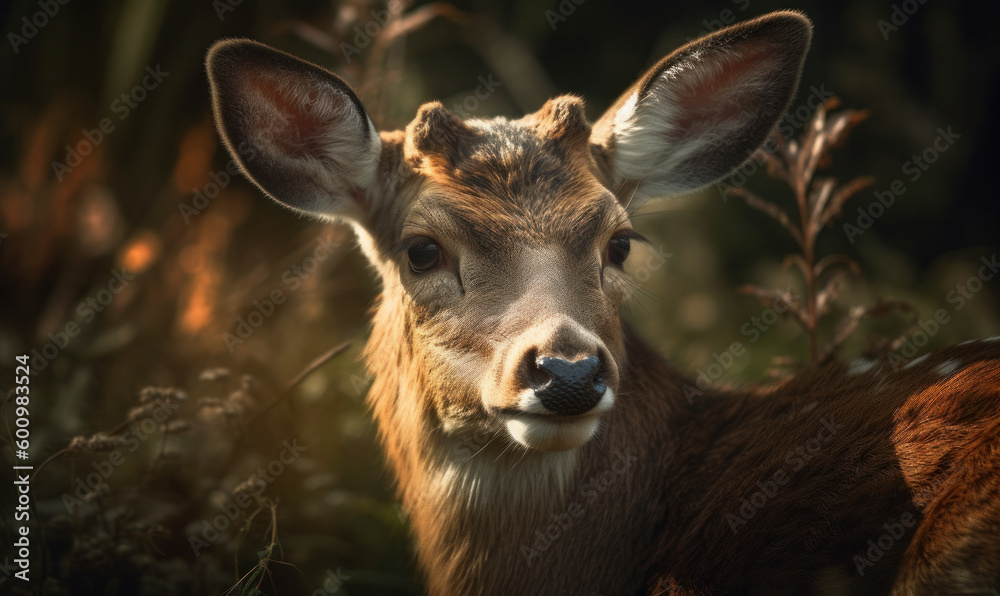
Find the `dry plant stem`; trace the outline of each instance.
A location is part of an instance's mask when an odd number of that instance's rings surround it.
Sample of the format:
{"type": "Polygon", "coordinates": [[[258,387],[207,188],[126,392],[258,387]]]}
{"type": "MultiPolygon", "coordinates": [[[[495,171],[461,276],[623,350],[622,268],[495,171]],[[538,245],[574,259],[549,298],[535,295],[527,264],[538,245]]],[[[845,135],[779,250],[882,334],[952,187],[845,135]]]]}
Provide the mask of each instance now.
{"type": "MultiPolygon", "coordinates": [[[[330,360],[344,352],[351,346],[350,342],[343,342],[330,350],[313,361],[292,380],[271,403],[266,406],[248,421],[247,426],[255,422],[290,395],[291,391],[316,370],[330,360]]],[[[45,466],[58,457],[70,451],[69,446],[57,451],[46,459],[34,470],[29,479],[30,484],[45,466]]],[[[111,436],[116,435],[125,429],[132,420],[126,419],[107,434],[111,436]]],[[[157,459],[162,455],[166,437],[161,445],[160,452],[157,456],[157,459]]],[[[164,431],[162,424],[160,430],[164,431]]]]}
{"type": "Polygon", "coordinates": [[[815,258],[815,242],[816,234],[812,228],[810,214],[807,203],[806,192],[806,186],[807,182],[801,172],[797,172],[795,189],[796,199],[800,213],[802,232],[801,237],[805,262],[806,292],[806,300],[808,312],[807,327],[809,342],[810,362],[815,365],[818,359],[817,338],[816,293],[815,258]]]}
{"type": "Polygon", "coordinates": [[[421,29],[439,16],[462,27],[468,18],[467,14],[448,3],[439,2],[422,6],[404,15],[393,15],[392,19],[383,32],[375,38],[368,58],[365,62],[365,74],[364,81],[359,90],[362,96],[373,97],[374,104],[372,108],[373,116],[376,122],[384,122],[388,119],[387,106],[389,99],[385,93],[378,93],[380,89],[393,88],[402,77],[402,60],[387,60],[389,49],[412,33],[421,29]]]}
{"type": "Polygon", "coordinates": [[[257,589],[259,590],[266,573],[266,562],[270,560],[273,549],[277,543],[277,524],[276,505],[272,503],[269,506],[271,517],[271,537],[269,546],[267,548],[267,555],[262,562],[265,567],[261,574],[257,584],[257,589]]]}
{"type": "MultiPolygon", "coordinates": [[[[62,455],[71,451],[70,447],[68,446],[54,453],[45,460],[34,470],[29,479],[29,483],[34,481],[35,477],[40,473],[43,468],[53,460],[62,455]]],[[[109,432],[108,431],[108,436],[114,436],[126,429],[128,425],[135,421],[127,417],[126,419],[109,432]]],[[[159,425],[158,430],[164,432],[165,426],[163,425],[159,425]]],[[[162,448],[161,451],[157,458],[162,454],[162,448]]]]}
{"type": "Polygon", "coordinates": [[[252,418],[247,423],[248,427],[258,420],[290,395],[295,388],[310,375],[333,358],[341,354],[351,347],[351,342],[343,342],[317,358],[313,361],[294,378],[278,395],[273,401],[262,409],[252,418]]]}
{"type": "Polygon", "coordinates": [[[813,227],[813,219],[807,193],[812,184],[813,174],[821,156],[820,151],[814,150],[814,146],[823,141],[818,135],[823,128],[828,104],[823,104],[817,111],[802,139],[795,159],[790,165],[789,175],[794,182],[794,190],[800,215],[803,256],[805,261],[806,295],[807,318],[806,323],[809,344],[810,364],[817,365],[818,357],[816,293],[815,241],[819,231],[813,227]]]}
{"type": "MultiPolygon", "coordinates": [[[[261,560],[242,576],[225,592],[225,596],[231,593],[242,585],[244,581],[251,580],[255,573],[260,573],[255,590],[260,593],[260,587],[266,574],[268,562],[272,560],[271,555],[275,546],[277,546],[277,516],[276,511],[277,505],[269,500],[266,505],[271,515],[271,534],[270,543],[264,550],[261,560]]],[[[247,527],[248,529],[254,518],[262,511],[259,507],[249,518],[247,527]]],[[[238,557],[237,552],[233,555],[238,557]]]]}
{"type": "Polygon", "coordinates": [[[69,452],[69,448],[67,447],[59,450],[50,456],[39,465],[32,474],[29,479],[29,483],[33,483],[34,480],[37,475],[46,465],[59,456],[65,453],[69,452]]]}
{"type": "Polygon", "coordinates": [[[275,399],[249,419],[242,428],[242,432],[236,440],[229,459],[222,469],[228,469],[236,459],[239,452],[235,447],[239,446],[241,442],[251,435],[247,432],[254,423],[262,419],[264,415],[288,397],[296,387],[310,375],[333,358],[345,352],[351,346],[351,342],[344,342],[331,349],[314,360],[308,365],[294,378],[288,384],[278,395],[275,399]]]}
{"type": "Polygon", "coordinates": [[[108,526],[107,516],[101,495],[96,495],[94,501],[98,510],[98,518],[103,528],[109,537],[115,535],[108,526]]]}
{"type": "Polygon", "coordinates": [[[821,347],[819,339],[819,322],[830,310],[839,293],[843,278],[849,273],[860,274],[860,268],[846,255],[829,255],[817,261],[816,239],[821,231],[840,216],[843,205],[853,195],[874,182],[873,177],[860,177],[840,186],[833,177],[815,178],[816,170],[829,163],[832,149],[842,144],[850,130],[867,117],[867,112],[848,110],[828,116],[828,111],[838,104],[837,98],[832,98],[818,108],[802,134],[796,139],[785,139],[778,130],[772,133],[776,151],[759,150],[756,156],[766,164],[770,176],[784,181],[792,189],[799,214],[798,224],[794,223],[785,210],[741,187],[733,187],[726,190],[728,195],[742,197],[748,205],[775,219],[795,239],[802,253],[787,256],[783,266],[795,265],[801,270],[805,283],[804,305],[788,292],[772,291],[750,285],[741,289],[769,303],[780,298],[790,305],[786,316],[792,317],[808,335],[810,364],[817,365],[830,359],[839,345],[846,340],[862,318],[880,315],[902,307],[896,302],[880,302],[869,307],[856,307],[845,316],[836,329],[832,338],[821,347]],[[827,275],[825,284],[821,287],[819,282],[834,266],[839,269],[827,275]]]}

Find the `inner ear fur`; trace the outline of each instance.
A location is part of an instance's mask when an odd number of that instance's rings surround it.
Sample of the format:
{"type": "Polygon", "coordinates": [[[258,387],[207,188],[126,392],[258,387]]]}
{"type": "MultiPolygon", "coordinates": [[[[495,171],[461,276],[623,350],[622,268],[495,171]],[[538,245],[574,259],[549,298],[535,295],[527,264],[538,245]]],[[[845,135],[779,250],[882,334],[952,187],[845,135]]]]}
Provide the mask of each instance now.
{"type": "Polygon", "coordinates": [[[729,27],[689,43],[662,59],[646,71],[595,123],[591,141],[608,170],[608,177],[617,185],[634,182],[646,197],[668,194],[682,194],[707,186],[738,168],[763,142],[786,110],[797,89],[803,62],[811,40],[811,23],[799,13],[784,10],[729,27]]]}
{"type": "Polygon", "coordinates": [[[292,209],[314,215],[362,219],[369,206],[367,202],[374,183],[380,152],[379,136],[358,97],[346,82],[325,69],[259,43],[240,39],[220,41],[211,48],[206,59],[215,119],[220,135],[232,155],[249,178],[269,196],[292,209]]]}

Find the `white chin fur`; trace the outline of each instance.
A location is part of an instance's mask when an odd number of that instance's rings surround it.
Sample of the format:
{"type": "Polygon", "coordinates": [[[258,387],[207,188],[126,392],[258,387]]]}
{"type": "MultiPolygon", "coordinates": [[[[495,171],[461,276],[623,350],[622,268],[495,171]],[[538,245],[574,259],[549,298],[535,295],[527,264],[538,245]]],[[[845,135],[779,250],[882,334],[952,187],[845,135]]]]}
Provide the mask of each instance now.
{"type": "Polygon", "coordinates": [[[586,443],[595,433],[599,425],[599,416],[592,416],[571,422],[548,422],[537,416],[527,417],[509,418],[506,422],[506,428],[512,438],[526,447],[540,451],[561,451],[573,449],[586,443]]]}
{"type": "Polygon", "coordinates": [[[518,407],[526,415],[509,417],[505,423],[509,435],[523,446],[540,451],[562,451],[574,449],[582,445],[592,438],[598,428],[601,415],[613,407],[615,400],[614,392],[608,387],[598,404],[586,415],[572,421],[558,422],[546,421],[548,412],[530,389],[526,391],[520,396],[518,407]]]}

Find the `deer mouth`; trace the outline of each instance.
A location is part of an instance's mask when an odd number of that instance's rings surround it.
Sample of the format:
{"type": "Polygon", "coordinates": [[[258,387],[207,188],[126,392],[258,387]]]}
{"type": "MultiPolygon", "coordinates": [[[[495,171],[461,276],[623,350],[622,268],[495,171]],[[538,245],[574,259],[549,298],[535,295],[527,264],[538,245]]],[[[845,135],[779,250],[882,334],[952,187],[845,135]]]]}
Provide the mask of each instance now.
{"type": "Polygon", "coordinates": [[[514,418],[518,418],[556,424],[566,424],[577,423],[588,419],[599,418],[600,413],[590,412],[584,414],[574,415],[542,414],[526,412],[522,412],[518,410],[507,410],[501,413],[509,419],[514,418]]]}
{"type": "Polygon", "coordinates": [[[614,401],[614,392],[608,387],[596,406],[586,412],[579,414],[561,414],[549,413],[539,406],[538,401],[533,395],[522,396],[517,407],[499,409],[498,414],[510,436],[517,442],[526,447],[541,451],[563,451],[577,448],[591,439],[598,430],[602,415],[612,408],[614,401]]]}

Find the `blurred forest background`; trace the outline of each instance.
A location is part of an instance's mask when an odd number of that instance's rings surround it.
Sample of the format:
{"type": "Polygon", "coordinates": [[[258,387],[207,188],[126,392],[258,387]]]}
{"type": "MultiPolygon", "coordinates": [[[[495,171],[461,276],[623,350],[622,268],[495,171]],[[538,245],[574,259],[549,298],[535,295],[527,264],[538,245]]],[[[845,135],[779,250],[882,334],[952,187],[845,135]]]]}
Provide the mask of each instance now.
{"type": "MultiPolygon", "coordinates": [[[[815,36],[794,110],[816,92],[837,94],[843,107],[870,113],[837,150],[825,174],[843,180],[873,175],[873,183],[846,203],[842,217],[818,237],[818,254],[846,253],[861,271],[846,281],[833,314],[882,299],[906,301],[917,310],[863,323],[837,357],[857,357],[871,333],[916,339],[914,323],[949,313],[919,352],[967,339],[1000,334],[1000,281],[978,277],[1000,244],[996,173],[998,65],[994,30],[1000,7],[987,3],[729,0],[681,4],[598,0],[409,2],[325,1],[18,0],[5,4],[0,55],[0,390],[12,388],[16,355],[32,354],[31,456],[35,477],[33,593],[171,594],[220,592],[419,594],[404,511],[397,505],[363,401],[369,378],[357,358],[378,289],[348,231],[299,218],[261,196],[245,179],[225,173],[229,160],[211,124],[203,60],[207,47],[219,37],[251,37],[328,67],[354,85],[380,130],[404,126],[422,102],[438,98],[463,116],[521,116],[559,92],[581,94],[594,119],[646,66],[698,34],[779,8],[800,8],[815,22],[815,36]],[[907,189],[869,222],[860,217],[898,178],[907,189]],[[313,360],[345,341],[351,345],[287,392],[283,390],[313,360]],[[941,129],[958,135],[939,142],[924,170],[906,164],[932,147],[941,129]],[[859,225],[861,235],[846,234],[843,224],[859,225]]],[[[643,294],[624,313],[663,354],[694,375],[738,340],[749,349],[717,381],[764,382],[775,356],[806,357],[807,344],[799,327],[784,320],[747,331],[754,318],[770,321],[760,300],[737,291],[743,284],[800,292],[799,279],[781,263],[795,245],[778,223],[713,187],[696,196],[651,202],[635,225],[660,250],[636,275],[643,294]]],[[[746,188],[794,212],[793,194],[763,170],[748,178],[746,188]]],[[[0,486],[1,542],[13,542],[12,486],[0,486]]],[[[11,464],[12,403],[2,407],[5,466],[11,464]]]]}

